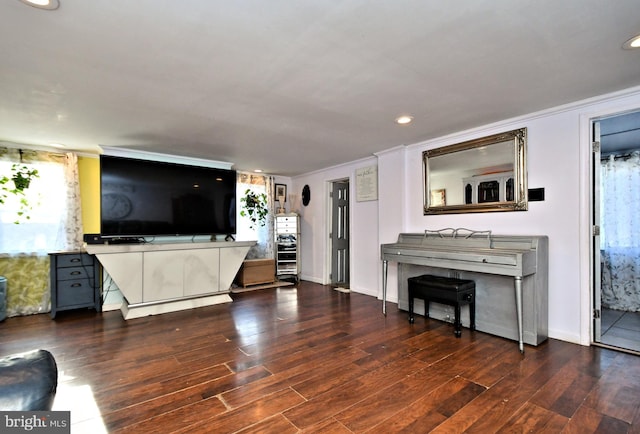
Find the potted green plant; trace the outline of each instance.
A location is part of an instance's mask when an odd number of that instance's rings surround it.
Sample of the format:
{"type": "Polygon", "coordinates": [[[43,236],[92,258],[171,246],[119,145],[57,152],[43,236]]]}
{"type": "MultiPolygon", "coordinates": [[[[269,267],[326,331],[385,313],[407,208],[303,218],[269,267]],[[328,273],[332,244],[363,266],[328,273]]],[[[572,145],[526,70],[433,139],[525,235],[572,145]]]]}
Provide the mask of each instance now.
{"type": "Polygon", "coordinates": [[[11,171],[8,175],[2,175],[0,178],[0,204],[4,204],[10,194],[18,197],[20,206],[17,213],[17,219],[14,223],[18,224],[21,218],[30,219],[28,212],[31,208],[25,192],[30,186],[33,179],[39,177],[38,170],[23,164],[12,164],[11,171]]]}
{"type": "Polygon", "coordinates": [[[250,218],[250,229],[258,226],[264,226],[266,222],[266,217],[268,213],[267,200],[266,194],[262,193],[256,193],[247,188],[244,196],[240,200],[243,204],[240,213],[241,216],[250,218]]]}
{"type": "Polygon", "coordinates": [[[33,178],[38,177],[38,171],[35,169],[30,169],[27,165],[22,165],[14,164],[12,167],[12,179],[14,183],[16,190],[22,192],[29,187],[31,182],[33,178]]]}

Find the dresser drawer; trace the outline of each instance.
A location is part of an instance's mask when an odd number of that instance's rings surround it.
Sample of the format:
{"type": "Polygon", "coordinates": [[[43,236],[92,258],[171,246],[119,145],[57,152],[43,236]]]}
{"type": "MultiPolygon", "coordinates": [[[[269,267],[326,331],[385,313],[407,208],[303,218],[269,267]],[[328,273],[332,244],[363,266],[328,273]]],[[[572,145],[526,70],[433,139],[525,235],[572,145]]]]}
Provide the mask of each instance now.
{"type": "Polygon", "coordinates": [[[285,228],[294,228],[294,230],[297,226],[296,222],[294,221],[290,221],[292,222],[279,222],[277,223],[277,227],[278,229],[285,228]]]}
{"type": "Polygon", "coordinates": [[[94,271],[93,265],[89,266],[85,266],[61,268],[58,268],[57,273],[57,279],[59,282],[62,281],[84,279],[93,279],[94,271]]]}
{"type": "Polygon", "coordinates": [[[57,302],[59,307],[65,307],[69,308],[75,306],[83,306],[95,303],[95,289],[89,279],[80,279],[78,280],[71,280],[59,282],[57,290],[57,302]]]}
{"type": "Polygon", "coordinates": [[[94,262],[92,257],[90,255],[81,253],[71,254],[58,255],[57,260],[57,267],[60,268],[70,267],[87,266],[93,266],[94,262]]]}
{"type": "Polygon", "coordinates": [[[278,224],[287,223],[297,224],[297,217],[276,217],[276,220],[278,224]]]}
{"type": "Polygon", "coordinates": [[[296,228],[294,227],[278,227],[277,232],[280,234],[296,234],[297,232],[296,228]]]}

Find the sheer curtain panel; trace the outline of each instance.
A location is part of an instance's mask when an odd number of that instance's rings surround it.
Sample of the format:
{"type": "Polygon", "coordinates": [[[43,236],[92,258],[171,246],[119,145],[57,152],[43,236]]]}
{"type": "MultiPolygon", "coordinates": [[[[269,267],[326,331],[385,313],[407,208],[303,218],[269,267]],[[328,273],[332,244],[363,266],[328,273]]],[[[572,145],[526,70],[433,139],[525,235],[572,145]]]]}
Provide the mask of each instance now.
{"type": "Polygon", "coordinates": [[[64,154],[31,150],[24,150],[0,147],[0,174],[10,174],[13,163],[21,164],[38,171],[38,176],[25,192],[31,208],[28,212],[29,218],[17,218],[17,212],[20,208],[19,198],[13,195],[8,196],[4,204],[0,205],[0,275],[7,277],[7,315],[11,316],[45,312],[49,311],[49,252],[61,250],[78,250],[82,244],[82,233],[77,157],[73,152],[64,154]]]}
{"type": "Polygon", "coordinates": [[[640,151],[635,151],[625,156],[609,156],[601,161],[601,217],[602,297],[602,305],[608,308],[627,311],[640,311],[640,225],[638,221],[640,214],[640,151]]]}

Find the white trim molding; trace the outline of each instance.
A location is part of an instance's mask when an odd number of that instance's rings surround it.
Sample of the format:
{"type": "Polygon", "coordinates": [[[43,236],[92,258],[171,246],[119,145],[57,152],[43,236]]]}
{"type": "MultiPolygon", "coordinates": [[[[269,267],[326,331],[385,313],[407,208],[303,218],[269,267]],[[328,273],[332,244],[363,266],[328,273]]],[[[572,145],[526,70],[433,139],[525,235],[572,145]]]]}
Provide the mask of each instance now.
{"type": "Polygon", "coordinates": [[[177,155],[158,153],[146,151],[134,150],[124,148],[103,146],[101,144],[100,148],[103,155],[121,157],[134,158],[153,161],[175,163],[195,166],[217,168],[231,170],[233,163],[198,158],[181,156],[177,155]]]}

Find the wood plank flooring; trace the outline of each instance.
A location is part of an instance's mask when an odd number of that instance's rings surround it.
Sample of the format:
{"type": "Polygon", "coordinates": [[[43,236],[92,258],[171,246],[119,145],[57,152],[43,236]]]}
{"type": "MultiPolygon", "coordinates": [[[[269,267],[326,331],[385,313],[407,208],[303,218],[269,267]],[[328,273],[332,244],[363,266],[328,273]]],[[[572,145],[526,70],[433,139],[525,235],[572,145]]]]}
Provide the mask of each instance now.
{"type": "Polygon", "coordinates": [[[519,353],[515,342],[464,328],[461,339],[454,338],[452,325],[418,316],[414,325],[408,323],[406,313],[389,306],[387,316],[382,316],[380,300],[361,294],[336,292],[329,287],[302,281],[297,286],[233,294],[234,303],[125,321],[117,311],[98,314],[89,310],[61,312],[55,321],[47,315],[10,318],[0,324],[0,356],[41,347],[52,351],[59,365],[60,383],[54,409],[72,411],[72,433],[297,433],[426,432],[451,433],[535,432],[540,433],[640,433],[640,357],[603,348],[579,346],[551,339],[538,347],[526,346],[525,356],[519,353]]]}

